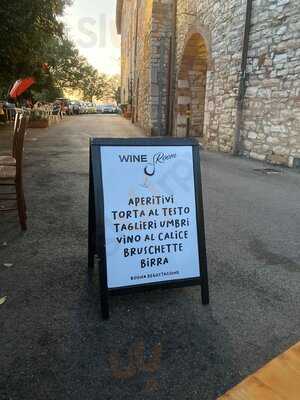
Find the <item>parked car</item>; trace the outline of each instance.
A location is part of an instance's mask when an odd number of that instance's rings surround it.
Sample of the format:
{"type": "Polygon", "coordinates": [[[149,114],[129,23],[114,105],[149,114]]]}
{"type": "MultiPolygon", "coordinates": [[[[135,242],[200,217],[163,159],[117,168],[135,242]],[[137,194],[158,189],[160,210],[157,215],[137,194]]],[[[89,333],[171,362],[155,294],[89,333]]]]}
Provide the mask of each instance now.
{"type": "Polygon", "coordinates": [[[11,102],[4,101],[4,105],[5,105],[7,109],[12,109],[16,107],[17,106],[13,103],[9,103],[11,102]]]}
{"type": "Polygon", "coordinates": [[[79,114],[84,114],[85,112],[85,107],[84,102],[80,101],[78,101],[79,107],[79,114]]]}
{"type": "Polygon", "coordinates": [[[113,114],[117,113],[117,108],[113,105],[109,104],[107,105],[103,105],[102,108],[102,113],[107,114],[113,114]]]}
{"type": "Polygon", "coordinates": [[[97,113],[102,113],[103,111],[103,106],[100,104],[99,103],[96,107],[97,113]]]}
{"type": "Polygon", "coordinates": [[[10,120],[8,121],[14,120],[16,112],[15,107],[16,109],[16,105],[7,101],[3,100],[4,101],[0,101],[1,107],[1,115],[2,115],[1,119],[4,120],[10,120]]]}
{"type": "Polygon", "coordinates": [[[82,107],[80,102],[78,101],[71,101],[71,105],[73,110],[73,114],[78,115],[82,113],[82,107]]]}
{"type": "Polygon", "coordinates": [[[52,109],[52,114],[55,115],[61,115],[61,102],[56,100],[53,104],[52,109]]]}
{"type": "Polygon", "coordinates": [[[81,103],[80,101],[81,107],[81,113],[83,114],[87,114],[88,109],[87,108],[87,103],[82,101],[81,103]]]}
{"type": "Polygon", "coordinates": [[[89,114],[93,114],[97,113],[97,110],[95,104],[94,104],[90,102],[88,102],[87,104],[86,102],[87,113],[89,114]]]}

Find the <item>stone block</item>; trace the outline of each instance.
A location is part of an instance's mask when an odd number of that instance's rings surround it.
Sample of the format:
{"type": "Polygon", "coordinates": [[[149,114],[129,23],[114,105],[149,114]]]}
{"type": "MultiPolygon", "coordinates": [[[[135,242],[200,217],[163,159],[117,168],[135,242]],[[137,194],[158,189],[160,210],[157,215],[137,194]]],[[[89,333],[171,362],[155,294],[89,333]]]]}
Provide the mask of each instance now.
{"type": "Polygon", "coordinates": [[[249,132],[248,134],[248,138],[253,140],[257,139],[257,133],[252,131],[253,132],[249,132]]]}
{"type": "Polygon", "coordinates": [[[191,103],[191,98],[187,96],[179,96],[178,99],[178,105],[187,105],[191,103]]]}
{"type": "Polygon", "coordinates": [[[289,163],[289,157],[287,155],[283,155],[273,154],[269,157],[268,156],[268,161],[275,165],[288,165],[289,163]]]}

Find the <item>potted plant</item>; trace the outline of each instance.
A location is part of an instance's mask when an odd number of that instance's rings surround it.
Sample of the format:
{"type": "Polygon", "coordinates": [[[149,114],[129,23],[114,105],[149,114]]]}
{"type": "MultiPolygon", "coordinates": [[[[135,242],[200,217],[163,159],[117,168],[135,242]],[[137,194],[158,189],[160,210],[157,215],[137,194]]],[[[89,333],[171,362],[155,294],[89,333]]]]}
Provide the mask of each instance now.
{"type": "Polygon", "coordinates": [[[37,110],[32,110],[30,114],[29,127],[30,128],[47,128],[49,125],[49,121],[47,113],[45,111],[36,109],[37,110]]]}

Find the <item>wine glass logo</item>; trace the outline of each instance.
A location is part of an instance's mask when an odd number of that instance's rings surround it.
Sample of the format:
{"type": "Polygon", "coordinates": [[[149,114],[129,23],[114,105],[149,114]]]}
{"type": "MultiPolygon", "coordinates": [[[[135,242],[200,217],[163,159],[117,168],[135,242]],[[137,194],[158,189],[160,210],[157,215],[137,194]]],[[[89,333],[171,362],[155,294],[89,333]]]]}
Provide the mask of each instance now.
{"type": "Polygon", "coordinates": [[[146,176],[154,176],[155,172],[155,163],[150,164],[150,163],[144,168],[144,172],[146,176]]]}
{"type": "Polygon", "coordinates": [[[142,185],[141,183],[141,186],[148,189],[149,187],[150,182],[149,181],[149,174],[148,176],[145,172],[144,177],[144,181],[142,185]]]}

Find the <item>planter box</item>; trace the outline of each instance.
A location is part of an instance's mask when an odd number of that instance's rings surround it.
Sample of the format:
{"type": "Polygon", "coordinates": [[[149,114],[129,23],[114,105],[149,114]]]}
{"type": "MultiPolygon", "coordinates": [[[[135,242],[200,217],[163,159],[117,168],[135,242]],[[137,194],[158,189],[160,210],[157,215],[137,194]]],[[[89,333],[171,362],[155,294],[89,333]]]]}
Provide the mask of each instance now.
{"type": "Polygon", "coordinates": [[[40,129],[44,128],[48,128],[49,124],[48,118],[47,120],[34,120],[29,122],[29,124],[28,128],[40,128],[40,129]]]}

